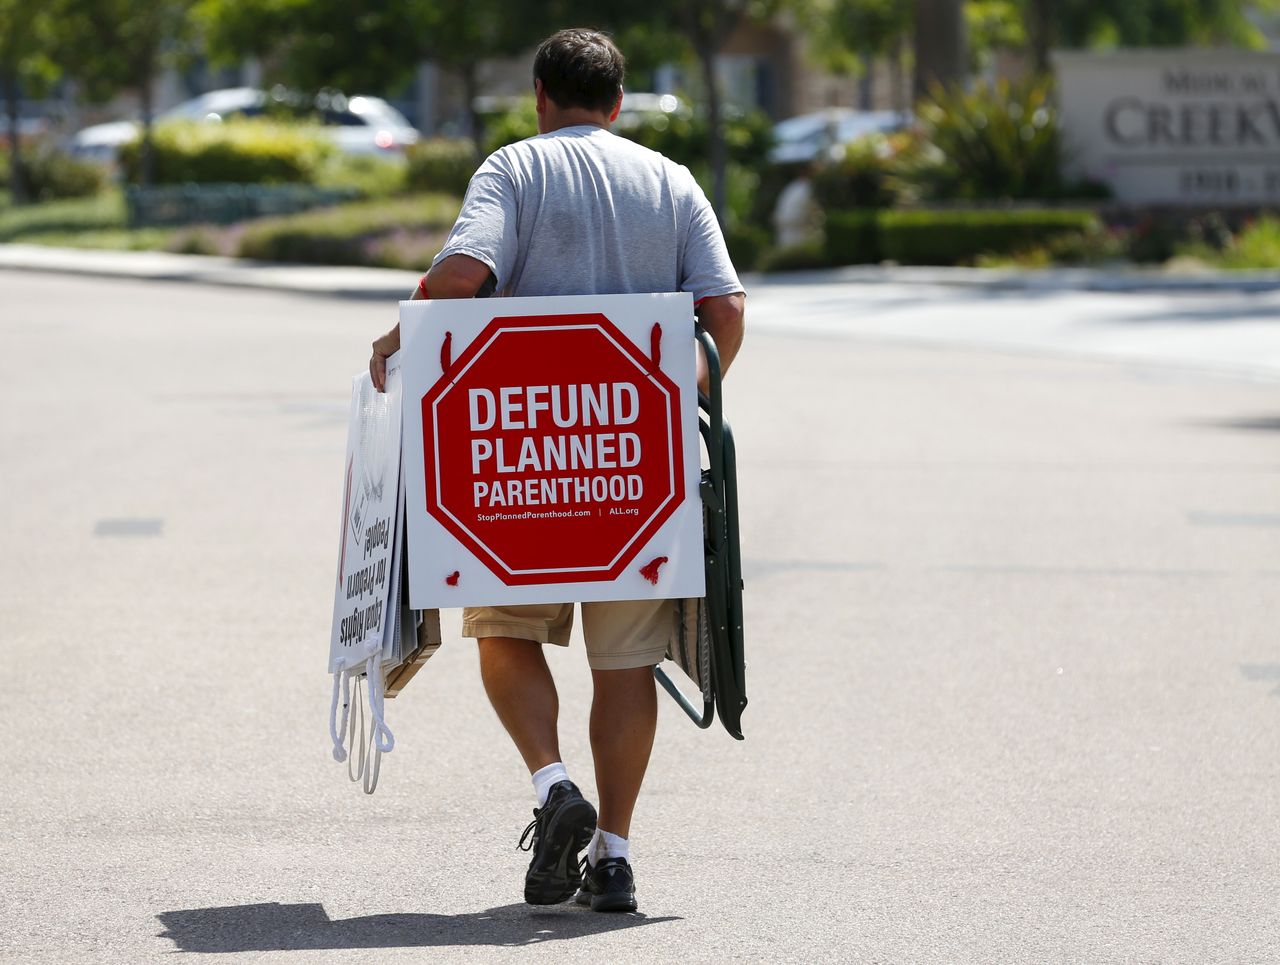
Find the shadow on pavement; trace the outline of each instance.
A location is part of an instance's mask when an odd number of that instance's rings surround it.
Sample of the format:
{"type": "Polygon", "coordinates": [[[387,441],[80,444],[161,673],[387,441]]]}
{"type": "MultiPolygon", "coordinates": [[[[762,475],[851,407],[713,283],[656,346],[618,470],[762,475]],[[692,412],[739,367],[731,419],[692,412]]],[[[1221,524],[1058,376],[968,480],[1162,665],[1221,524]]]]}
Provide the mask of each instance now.
{"type": "Polygon", "coordinates": [[[1245,431],[1268,432],[1280,432],[1280,415],[1261,415],[1259,416],[1200,422],[1195,424],[1203,427],[1232,429],[1245,431]]]}
{"type": "Polygon", "coordinates": [[[1280,664],[1243,664],[1240,669],[1247,680],[1257,681],[1276,682],[1277,686],[1269,693],[1280,696],[1280,664]]]}
{"type": "Polygon", "coordinates": [[[681,919],[674,917],[649,918],[641,914],[601,914],[571,903],[539,909],[522,903],[457,915],[418,913],[387,914],[332,921],[320,903],[281,904],[262,903],[246,905],[170,911],[156,915],[166,929],[158,937],[172,939],[180,951],[214,953],[450,946],[518,946],[576,938],[681,919]]]}
{"type": "Polygon", "coordinates": [[[1274,323],[1276,315],[1276,308],[1273,300],[1257,305],[1244,306],[1236,304],[1228,306],[1217,301],[1213,304],[1194,307],[1185,307],[1175,311],[1165,307],[1153,311],[1124,315],[1115,315],[1114,321],[1121,324],[1166,323],[1195,325],[1199,324],[1234,323],[1246,322],[1264,324],[1274,323]]]}

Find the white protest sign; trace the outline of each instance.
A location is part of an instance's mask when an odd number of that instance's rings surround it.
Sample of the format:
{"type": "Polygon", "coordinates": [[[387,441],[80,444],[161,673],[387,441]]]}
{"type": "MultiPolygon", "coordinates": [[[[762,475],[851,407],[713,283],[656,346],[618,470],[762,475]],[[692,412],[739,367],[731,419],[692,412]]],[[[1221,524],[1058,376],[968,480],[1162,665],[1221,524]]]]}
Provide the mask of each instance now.
{"type": "Polygon", "coordinates": [[[397,539],[401,488],[401,413],[402,381],[398,358],[389,359],[385,394],[375,391],[368,373],[353,379],[345,469],[342,520],[329,658],[329,673],[353,669],[381,651],[384,661],[391,659],[391,628],[397,624],[398,600],[390,597],[397,580],[401,539],[397,539]]]}
{"type": "Polygon", "coordinates": [[[410,603],[413,608],[661,598],[701,598],[705,592],[692,295],[662,294],[411,301],[401,303],[401,354],[406,404],[404,442],[410,603]]]}

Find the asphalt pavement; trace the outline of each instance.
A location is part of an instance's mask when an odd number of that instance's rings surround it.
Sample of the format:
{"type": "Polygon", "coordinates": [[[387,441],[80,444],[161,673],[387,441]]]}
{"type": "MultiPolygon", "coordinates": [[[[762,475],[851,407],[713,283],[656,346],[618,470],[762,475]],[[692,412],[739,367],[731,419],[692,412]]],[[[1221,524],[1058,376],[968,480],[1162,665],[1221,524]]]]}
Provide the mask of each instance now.
{"type": "MultiPolygon", "coordinates": [[[[486,702],[457,612],[445,613],[443,649],[387,712],[398,741],[370,798],[329,758],[327,651],[349,380],[395,309],[380,300],[153,279],[0,271],[0,494],[4,765],[0,817],[0,960],[25,963],[145,962],[180,952],[233,962],[427,961],[1270,962],[1280,957],[1280,642],[1280,323],[1275,292],[1036,290],[826,277],[752,286],[746,346],[727,384],[726,406],[739,436],[749,664],[745,743],[694,728],[665,697],[655,757],[633,831],[640,915],[606,917],[572,906],[533,910],[520,901],[525,854],[515,848],[534,801],[521,765],[486,702]]],[[[590,678],[578,640],[550,655],[561,686],[563,745],[571,777],[593,792],[586,728],[590,678]]]]}

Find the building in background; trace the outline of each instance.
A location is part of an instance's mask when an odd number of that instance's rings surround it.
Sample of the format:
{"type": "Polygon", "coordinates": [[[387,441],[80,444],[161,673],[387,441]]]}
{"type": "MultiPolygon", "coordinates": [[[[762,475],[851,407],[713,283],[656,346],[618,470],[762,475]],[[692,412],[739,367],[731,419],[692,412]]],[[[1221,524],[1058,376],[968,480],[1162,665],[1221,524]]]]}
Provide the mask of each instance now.
{"type": "MultiPolygon", "coordinates": [[[[763,23],[744,19],[727,42],[719,64],[719,77],[727,104],[740,110],[760,110],[777,120],[832,107],[905,111],[909,106],[909,79],[903,67],[880,58],[861,76],[835,74],[815,64],[809,54],[809,45],[804,33],[782,16],[763,23]]],[[[424,133],[456,134],[465,131],[465,96],[460,81],[429,63],[419,69],[411,104],[395,101],[424,133]]],[[[487,96],[502,98],[531,94],[534,48],[517,57],[487,62],[480,67],[480,87],[487,96]]],[[[692,101],[699,102],[702,83],[695,66],[672,63],[654,70],[654,93],[687,94],[692,101]]]]}

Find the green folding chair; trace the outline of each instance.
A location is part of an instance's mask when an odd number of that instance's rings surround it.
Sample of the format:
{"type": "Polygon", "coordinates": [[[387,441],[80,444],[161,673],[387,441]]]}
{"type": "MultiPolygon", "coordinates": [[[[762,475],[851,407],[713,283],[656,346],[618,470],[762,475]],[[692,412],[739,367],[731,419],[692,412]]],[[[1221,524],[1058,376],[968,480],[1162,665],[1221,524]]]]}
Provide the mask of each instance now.
{"type": "Polygon", "coordinates": [[[699,393],[699,427],[709,466],[702,472],[700,489],[703,506],[706,595],[702,600],[679,600],[678,620],[679,632],[666,655],[699,687],[702,706],[685,694],[660,665],[654,668],[654,676],[697,726],[708,729],[717,714],[728,734],[741,741],[741,715],[746,706],[741,564],[737,505],[736,460],[732,431],[723,416],[720,359],[714,342],[699,324],[695,334],[705,351],[709,373],[709,394],[699,393]]]}

